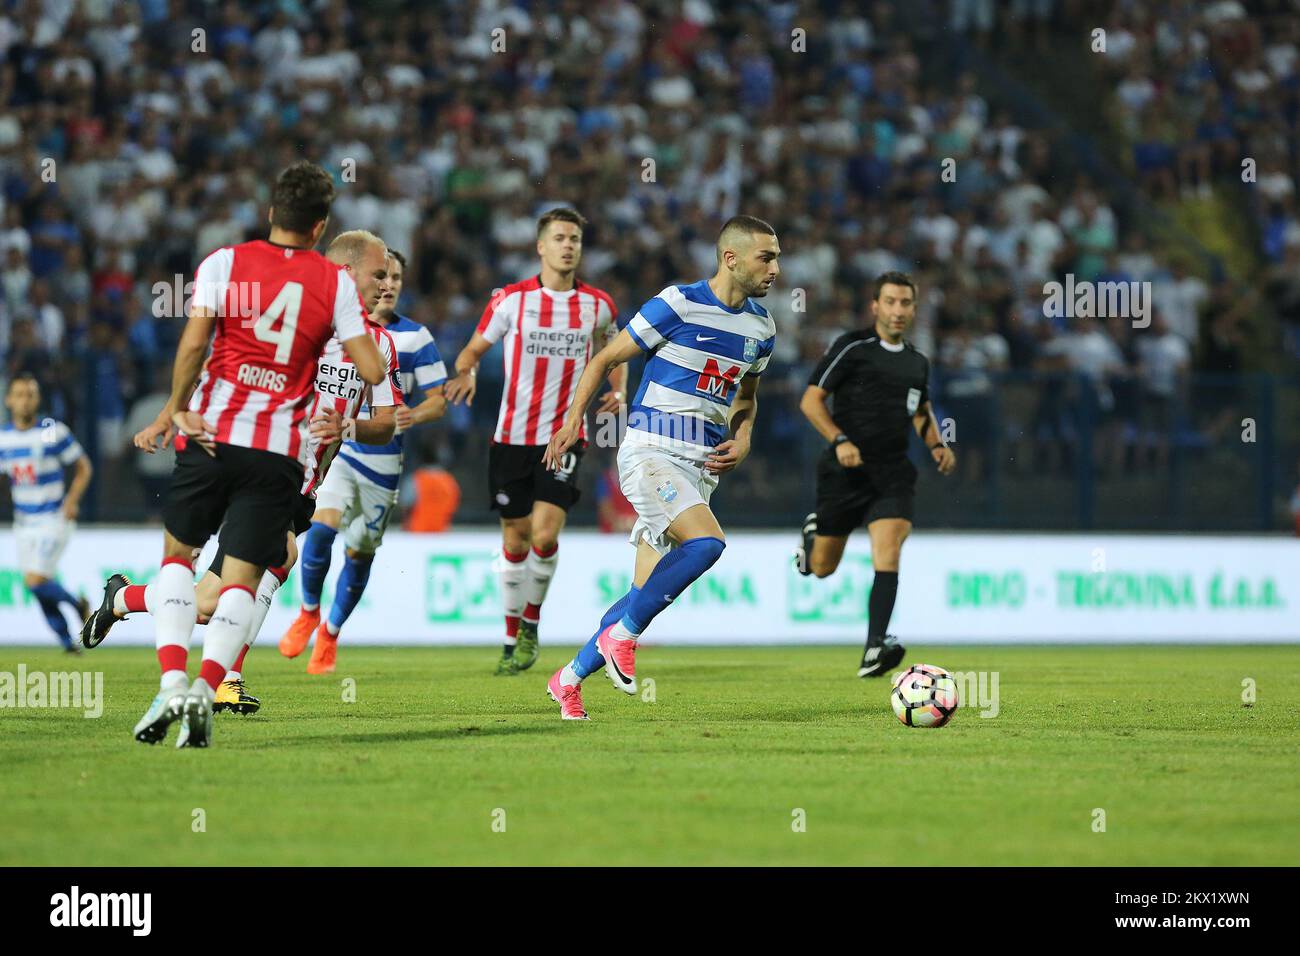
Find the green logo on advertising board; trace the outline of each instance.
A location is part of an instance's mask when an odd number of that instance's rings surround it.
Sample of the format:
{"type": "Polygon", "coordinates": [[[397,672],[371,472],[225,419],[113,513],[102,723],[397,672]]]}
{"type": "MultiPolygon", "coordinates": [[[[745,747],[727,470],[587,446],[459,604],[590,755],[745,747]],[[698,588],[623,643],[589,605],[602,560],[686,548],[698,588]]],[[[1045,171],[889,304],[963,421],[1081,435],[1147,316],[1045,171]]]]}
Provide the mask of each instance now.
{"type": "Polygon", "coordinates": [[[1237,609],[1276,609],[1286,607],[1273,578],[1267,577],[1256,580],[1217,573],[1205,582],[1204,593],[1200,596],[1192,575],[1119,571],[1092,573],[1077,571],[1059,571],[1057,575],[1057,603],[1059,607],[1071,609],[1123,609],[1194,608],[1201,606],[1208,610],[1237,609]]]}
{"type": "Polygon", "coordinates": [[[426,612],[429,620],[435,622],[482,622],[497,619],[501,612],[497,575],[490,554],[432,554],[428,557],[426,583],[426,612]]]}
{"type": "MultiPolygon", "coordinates": [[[[729,609],[742,605],[758,606],[757,584],[749,572],[726,571],[719,573],[716,568],[704,577],[694,582],[678,599],[679,603],[695,607],[712,606],[729,609]]],[[[630,590],[632,579],[630,573],[619,571],[602,571],[596,578],[597,603],[606,606],[611,605],[630,590]]]]}
{"type": "Polygon", "coordinates": [[[1026,593],[1026,583],[1023,573],[1016,571],[1001,573],[951,571],[947,575],[946,598],[949,608],[1020,608],[1024,604],[1026,593]]]}
{"type": "Polygon", "coordinates": [[[788,612],[790,620],[796,622],[841,623],[861,623],[867,620],[868,600],[874,575],[869,555],[846,555],[834,576],[824,579],[800,576],[792,567],[788,572],[788,612]]]}
{"type": "Polygon", "coordinates": [[[31,603],[33,599],[23,582],[23,572],[16,568],[0,567],[0,607],[6,607],[25,606],[31,603]]]}

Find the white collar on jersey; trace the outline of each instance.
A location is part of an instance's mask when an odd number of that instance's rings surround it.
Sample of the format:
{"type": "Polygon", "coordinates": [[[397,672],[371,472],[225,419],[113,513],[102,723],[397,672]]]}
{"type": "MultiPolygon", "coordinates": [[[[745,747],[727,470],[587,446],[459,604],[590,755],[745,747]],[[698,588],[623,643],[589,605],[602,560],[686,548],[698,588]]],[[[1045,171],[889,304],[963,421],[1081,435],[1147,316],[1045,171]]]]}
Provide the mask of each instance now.
{"type": "Polygon", "coordinates": [[[888,343],[880,338],[879,343],[881,347],[888,351],[896,353],[904,350],[905,344],[902,342],[895,344],[888,343]]]}

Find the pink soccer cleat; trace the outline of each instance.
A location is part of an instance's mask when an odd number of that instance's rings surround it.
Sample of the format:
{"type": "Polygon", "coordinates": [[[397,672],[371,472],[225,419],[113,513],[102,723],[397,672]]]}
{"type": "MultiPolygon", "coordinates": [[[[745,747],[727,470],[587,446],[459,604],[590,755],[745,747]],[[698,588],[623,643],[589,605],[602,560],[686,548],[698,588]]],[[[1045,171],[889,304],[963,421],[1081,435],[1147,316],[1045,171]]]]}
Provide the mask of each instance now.
{"type": "Polygon", "coordinates": [[[605,658],[605,671],[616,688],[629,695],[635,695],[637,691],[637,684],[635,676],[635,650],[638,643],[634,640],[619,640],[611,637],[611,631],[615,625],[611,624],[599,633],[596,640],[597,651],[605,658]]]}
{"type": "Polygon", "coordinates": [[[547,693],[550,698],[560,704],[562,719],[567,720],[589,720],[583,705],[580,685],[562,685],[560,679],[563,667],[550,678],[547,687],[547,693]]]}

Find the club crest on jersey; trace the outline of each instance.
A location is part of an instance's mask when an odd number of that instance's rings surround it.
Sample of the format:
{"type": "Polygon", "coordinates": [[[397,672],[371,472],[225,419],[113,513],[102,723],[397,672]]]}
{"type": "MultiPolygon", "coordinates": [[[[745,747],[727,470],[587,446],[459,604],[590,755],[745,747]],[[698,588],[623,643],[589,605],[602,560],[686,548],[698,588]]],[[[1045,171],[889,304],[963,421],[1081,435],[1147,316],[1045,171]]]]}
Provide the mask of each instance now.
{"type": "Polygon", "coordinates": [[[675,500],[679,493],[673,484],[671,479],[665,479],[662,483],[658,484],[655,489],[656,494],[666,503],[670,503],[675,500]]]}
{"type": "Polygon", "coordinates": [[[579,308],[579,317],[581,321],[594,321],[596,316],[596,310],[594,305],[589,303],[582,303],[579,308]]]}
{"type": "Polygon", "coordinates": [[[745,362],[752,363],[756,359],[758,350],[758,340],[746,337],[744,346],[743,357],[745,362]]]}
{"type": "Polygon", "coordinates": [[[914,414],[917,410],[920,404],[921,390],[916,388],[909,388],[906,400],[906,409],[909,414],[914,414]]]}

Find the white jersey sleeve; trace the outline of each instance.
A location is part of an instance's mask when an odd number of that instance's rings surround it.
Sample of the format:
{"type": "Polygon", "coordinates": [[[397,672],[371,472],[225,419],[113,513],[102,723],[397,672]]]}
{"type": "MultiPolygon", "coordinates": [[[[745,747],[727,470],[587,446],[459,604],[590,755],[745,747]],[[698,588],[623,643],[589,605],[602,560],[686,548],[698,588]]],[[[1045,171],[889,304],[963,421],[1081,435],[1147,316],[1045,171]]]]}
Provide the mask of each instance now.
{"type": "Polygon", "coordinates": [[[365,326],[359,293],[353,279],[343,268],[339,272],[332,320],[337,338],[342,342],[365,334],[365,326]]]}
{"type": "Polygon", "coordinates": [[[475,330],[491,343],[495,343],[501,340],[509,330],[511,323],[509,315],[511,306],[515,305],[514,298],[521,293],[513,292],[507,295],[503,291],[493,296],[485,310],[475,330]]]}
{"type": "Polygon", "coordinates": [[[201,262],[195,274],[194,292],[191,301],[191,309],[203,309],[218,315],[223,314],[227,291],[230,281],[233,267],[234,251],[232,247],[223,247],[213,252],[201,262]]]}

